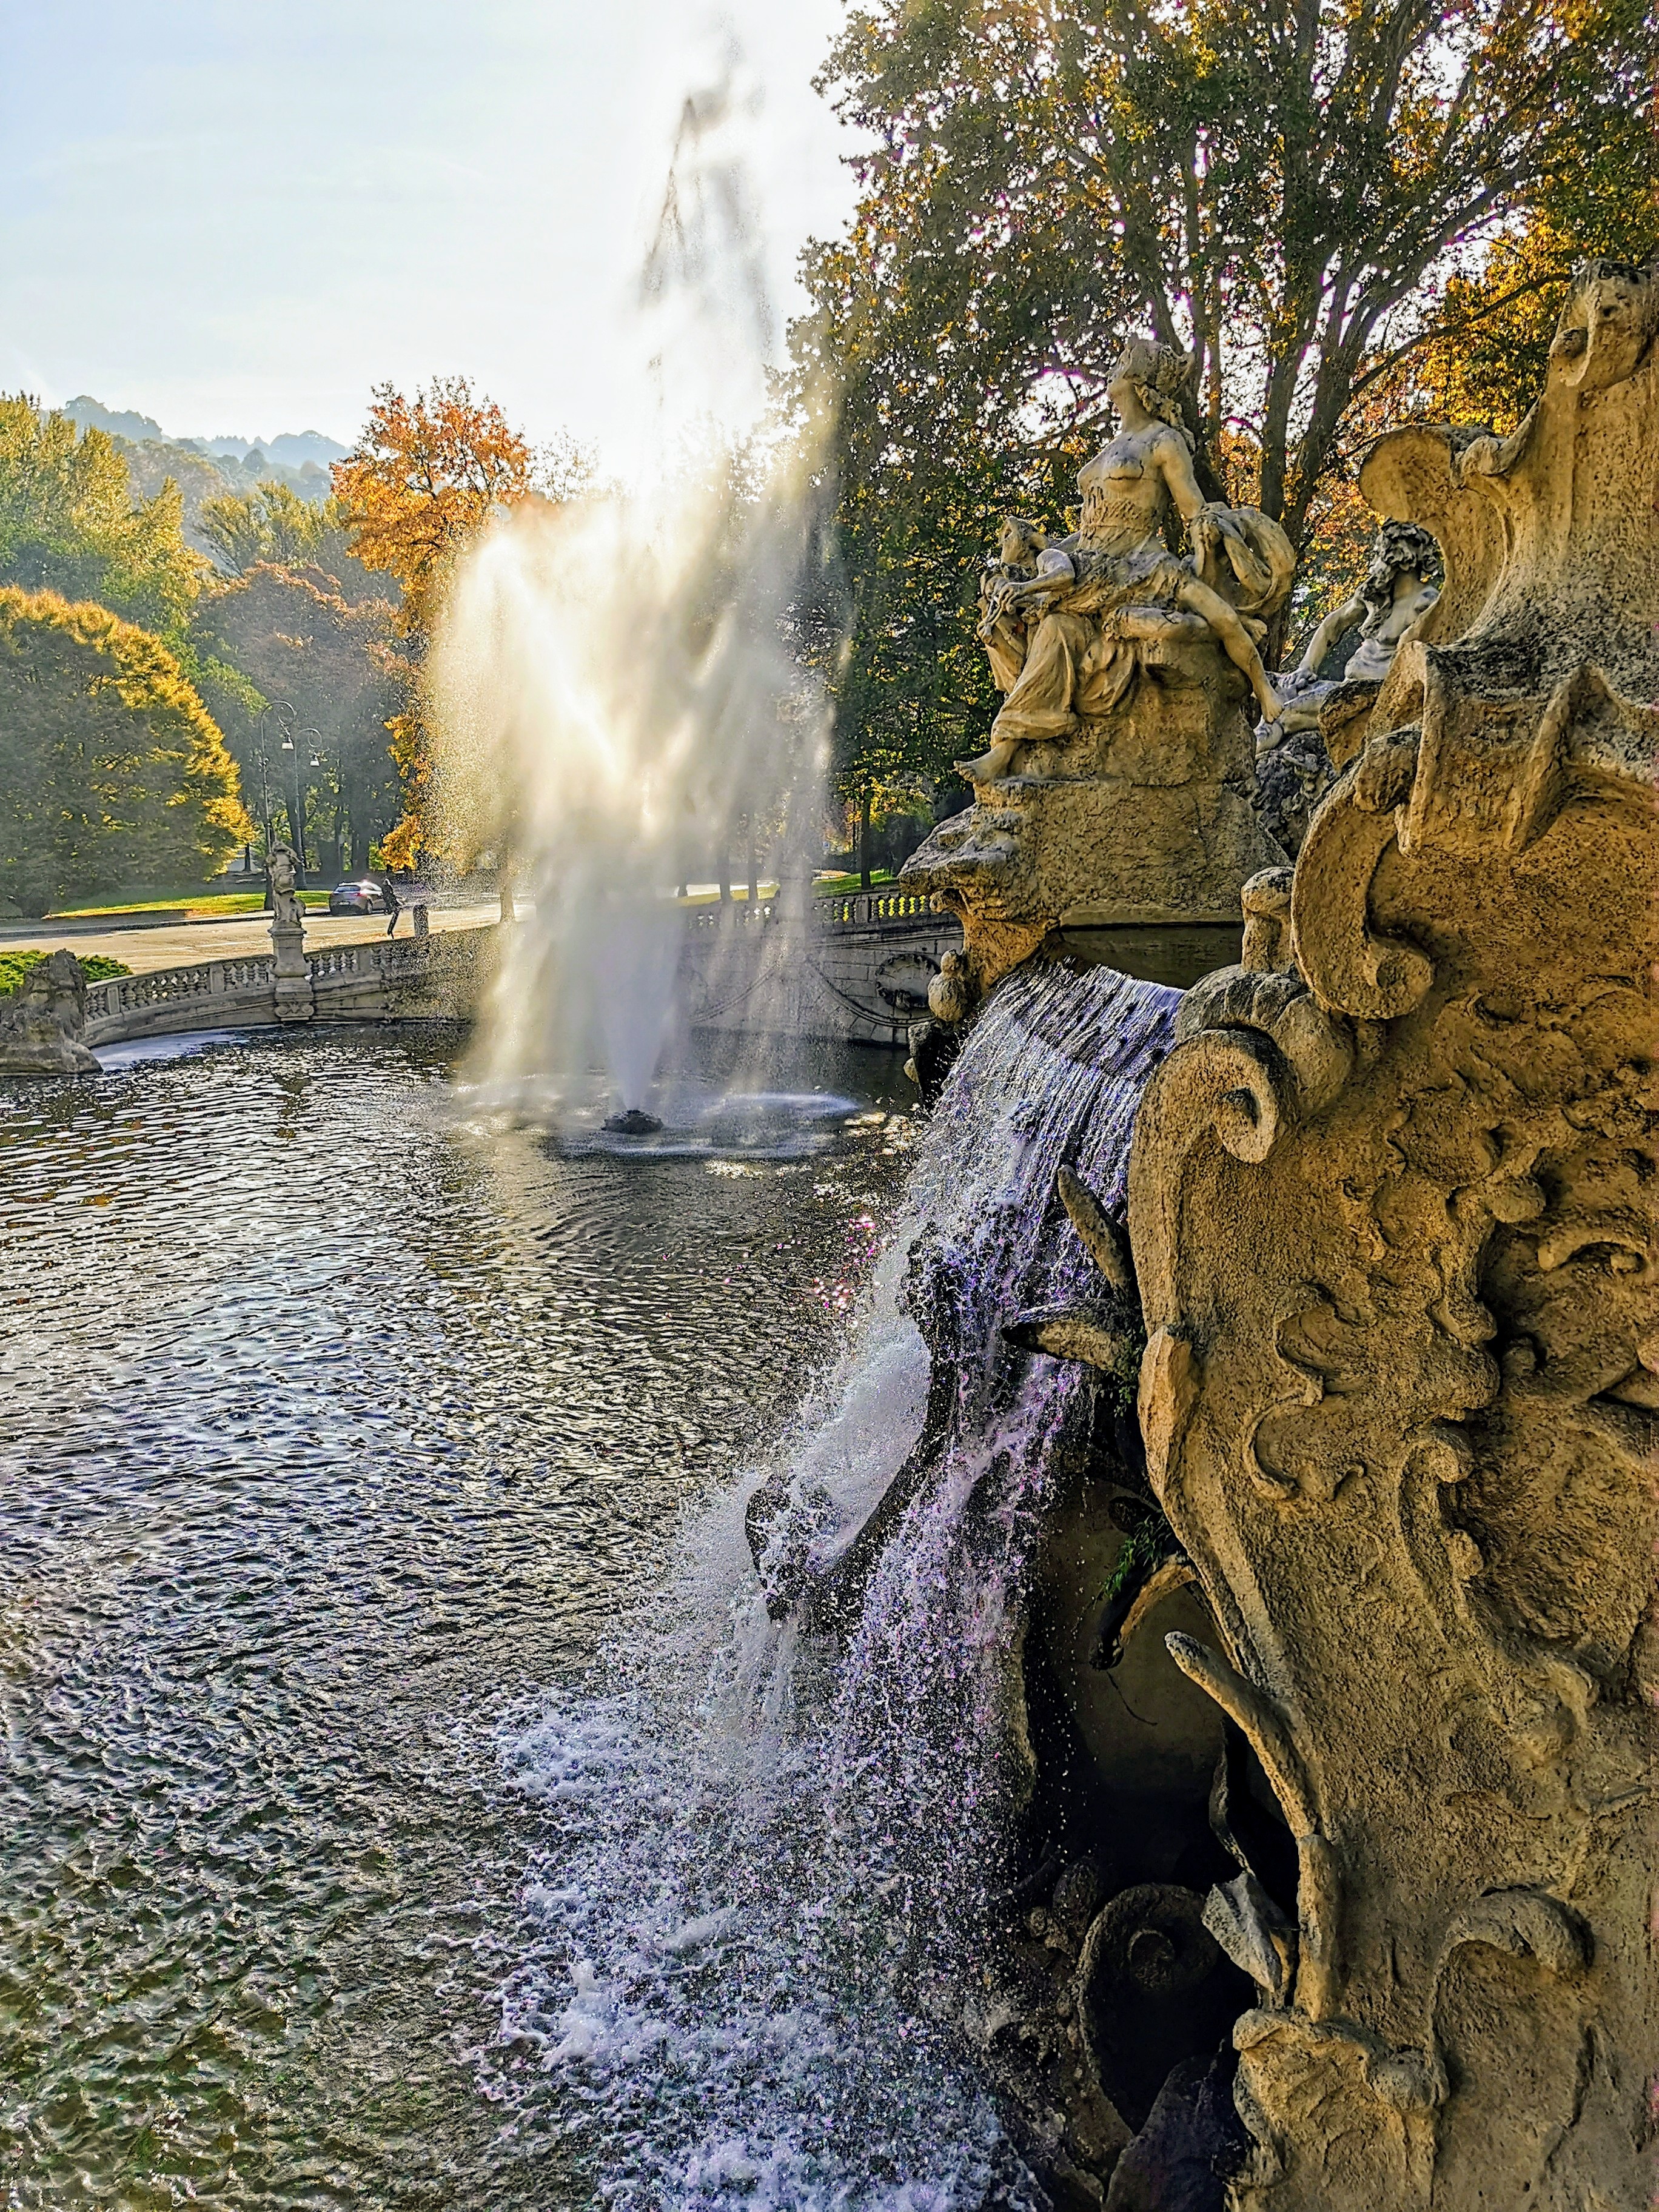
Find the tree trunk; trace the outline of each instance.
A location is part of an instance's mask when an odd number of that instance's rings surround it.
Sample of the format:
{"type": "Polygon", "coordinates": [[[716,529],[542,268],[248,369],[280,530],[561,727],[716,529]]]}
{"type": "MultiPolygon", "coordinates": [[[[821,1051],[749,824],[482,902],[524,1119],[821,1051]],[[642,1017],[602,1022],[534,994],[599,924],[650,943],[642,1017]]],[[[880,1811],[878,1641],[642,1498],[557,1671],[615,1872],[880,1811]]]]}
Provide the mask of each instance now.
{"type": "Polygon", "coordinates": [[[872,887],[871,851],[872,803],[872,787],[866,783],[861,793],[860,805],[859,845],[860,889],[867,892],[872,887]]]}

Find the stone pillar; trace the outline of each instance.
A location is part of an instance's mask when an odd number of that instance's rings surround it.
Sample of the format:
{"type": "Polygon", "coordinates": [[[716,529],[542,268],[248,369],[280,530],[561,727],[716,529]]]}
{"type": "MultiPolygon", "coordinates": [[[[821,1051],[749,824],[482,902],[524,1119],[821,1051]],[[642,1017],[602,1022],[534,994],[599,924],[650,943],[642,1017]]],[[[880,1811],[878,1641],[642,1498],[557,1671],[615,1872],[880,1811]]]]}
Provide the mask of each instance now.
{"type": "Polygon", "coordinates": [[[313,988],[305,954],[303,923],[284,921],[279,910],[270,927],[276,957],[275,1000],[277,1021],[290,1024],[310,1022],[314,1018],[315,1007],[313,988]]]}

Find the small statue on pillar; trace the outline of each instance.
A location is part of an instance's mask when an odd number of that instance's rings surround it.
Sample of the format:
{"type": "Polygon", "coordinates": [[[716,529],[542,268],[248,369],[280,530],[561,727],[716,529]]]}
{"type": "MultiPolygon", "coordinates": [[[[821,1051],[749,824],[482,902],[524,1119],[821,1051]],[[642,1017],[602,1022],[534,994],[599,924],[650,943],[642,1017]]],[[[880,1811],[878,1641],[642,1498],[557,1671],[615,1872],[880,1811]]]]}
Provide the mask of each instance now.
{"type": "Polygon", "coordinates": [[[298,895],[301,864],[297,853],[283,843],[271,848],[266,860],[272,898],[271,934],[276,957],[275,1001],[277,1020],[287,1023],[307,1022],[314,1017],[314,993],[304,950],[302,911],[298,895]]]}

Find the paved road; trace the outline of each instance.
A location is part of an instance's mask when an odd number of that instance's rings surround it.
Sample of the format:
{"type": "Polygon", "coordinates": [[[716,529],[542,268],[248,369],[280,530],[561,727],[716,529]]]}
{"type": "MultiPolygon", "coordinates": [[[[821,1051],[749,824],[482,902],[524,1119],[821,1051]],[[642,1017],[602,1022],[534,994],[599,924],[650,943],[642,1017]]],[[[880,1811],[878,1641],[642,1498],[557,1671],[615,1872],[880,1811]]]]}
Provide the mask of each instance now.
{"type": "MultiPolygon", "coordinates": [[[[147,972],[194,963],[261,954],[270,951],[269,918],[262,914],[207,922],[52,936],[49,922],[31,936],[5,936],[0,949],[9,951],[34,945],[47,951],[64,945],[82,957],[103,954],[120,961],[133,972],[147,972]]],[[[385,934],[386,916],[331,916],[308,915],[305,933],[307,950],[316,951],[337,944],[368,941],[385,934]]],[[[433,932],[477,928],[499,920],[499,908],[493,900],[486,904],[428,909],[433,932]]],[[[397,933],[401,939],[412,934],[412,920],[406,912],[399,917],[397,933]]]]}

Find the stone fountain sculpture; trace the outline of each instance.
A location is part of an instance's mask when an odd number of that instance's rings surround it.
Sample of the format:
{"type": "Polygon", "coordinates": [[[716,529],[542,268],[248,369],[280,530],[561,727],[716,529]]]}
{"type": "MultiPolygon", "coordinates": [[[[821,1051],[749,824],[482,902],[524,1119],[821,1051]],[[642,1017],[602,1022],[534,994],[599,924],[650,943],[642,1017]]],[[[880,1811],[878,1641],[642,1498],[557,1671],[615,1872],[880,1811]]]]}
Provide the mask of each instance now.
{"type": "Polygon", "coordinates": [[[1267,621],[1289,596],[1294,555],[1279,526],[1254,510],[1206,502],[1194,477],[1191,443],[1180,424],[1188,357],[1145,337],[1127,343],[1109,388],[1118,433],[1079,474],[1080,527],[1054,542],[1034,522],[1011,517],[982,583],[979,635],[1004,697],[985,755],[957,764],[974,786],[975,805],[934,831],[902,872],[963,917],[968,995],[979,994],[1058,931],[1107,931],[1103,951],[1132,966],[1136,932],[1176,964],[1166,979],[1187,981],[1237,940],[1242,883],[1285,856],[1264,830],[1253,804],[1254,718],[1283,710],[1259,657],[1267,621]],[[1178,558],[1165,539],[1184,526],[1190,550],[1178,558]]]}
{"type": "MultiPolygon", "coordinates": [[[[1654,2202],[1659,1992],[1652,1946],[1659,1388],[1655,759],[1659,751],[1659,271],[1595,264],[1580,273],[1553,347],[1544,395],[1514,436],[1416,425],[1378,441],[1359,479],[1383,526],[1376,653],[1313,701],[1328,765],[1292,867],[1280,851],[1239,882],[1243,959],[1190,988],[1134,1115],[1126,1218],[1062,1165],[1049,1211],[987,1231],[1013,1252],[1088,1255],[1093,1293],[1000,1316],[1006,1346],[1093,1370],[1056,1425],[999,1687],[1021,1782],[962,2021],[1015,2134],[1058,2203],[1081,2212],[1598,2212],[1654,2202]],[[1433,596],[1424,532],[1444,560],[1433,596]]],[[[1089,611],[1082,535],[1054,549],[1035,524],[1011,524],[986,583],[983,627],[1019,717],[1065,708],[1074,728],[1001,727],[971,815],[923,849],[922,872],[963,916],[966,951],[935,980],[934,1014],[969,1036],[967,1096],[994,1095],[1004,1068],[981,1050],[1013,1004],[1077,1009],[1089,994],[1011,975],[991,1006],[975,1002],[1015,959],[1067,951],[1066,901],[1135,864],[1121,834],[1218,787],[1182,775],[1213,739],[1243,755],[1246,671],[1183,623],[1191,608],[1150,541],[1103,570],[1103,592],[1152,576],[1150,600],[1089,611]],[[1157,736],[1178,771],[1155,781],[1157,736]]],[[[940,1467],[995,1468],[1010,1437],[959,1438],[963,1375],[1003,1371],[963,1319],[991,1267],[977,1243],[958,1262],[921,1242],[913,1254],[913,1310],[933,1362],[924,1433],[884,1498],[826,1571],[787,1530],[787,1499],[757,1494],[750,1535],[773,1608],[843,1633],[940,1467]]],[[[1006,1128],[1014,1154],[1042,1138],[1047,1101],[1019,1097],[1006,1128]]],[[[1140,855],[1170,909],[1184,896],[1177,848],[1140,855]]],[[[1254,848],[1219,798],[1207,819],[1232,869],[1254,848]]],[[[1090,1065],[1097,1039],[1053,1038],[1066,1066],[1090,1065]]]]}
{"type": "Polygon", "coordinates": [[[1399,519],[1382,521],[1360,591],[1321,621],[1296,668],[1274,680],[1285,706],[1277,721],[1259,723],[1255,734],[1258,793],[1268,831],[1290,855],[1298,851],[1312,811],[1334,781],[1333,744],[1345,763],[1352,750],[1348,737],[1367,717],[1402,640],[1437,599],[1442,562],[1437,542],[1428,530],[1399,519]],[[1328,666],[1334,650],[1342,654],[1334,672],[1328,666]]]}
{"type": "Polygon", "coordinates": [[[1360,479],[1379,511],[1432,530],[1446,552],[1445,589],[1385,672],[1294,866],[1257,888],[1243,963],[1193,990],[1136,1121],[1128,1219],[1146,1329],[1139,1406],[1151,1483],[1216,1623],[1213,1638],[1171,1638],[1173,1656],[1253,1745],[1296,1844],[1295,1895],[1274,1900],[1250,1869],[1212,1895],[1206,1922],[1259,1990],[1233,2031],[1250,2150],[1229,2201],[1252,2212],[1475,2212],[1475,2207],[1632,2208],[1653,2201],[1659,2006],[1652,1932],[1659,1358],[1655,760],[1659,749],[1659,266],[1583,268],[1552,345],[1545,392],[1512,437],[1414,426],[1380,441],[1360,479]]]}
{"type": "Polygon", "coordinates": [[[80,962],[67,950],[58,950],[28,970],[16,992],[0,1004],[0,1073],[44,1075],[97,1073],[100,1063],[83,1041],[87,981],[80,962]]]}

